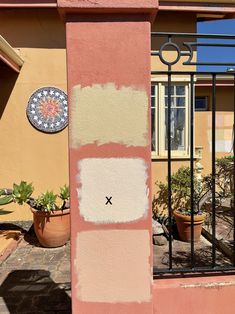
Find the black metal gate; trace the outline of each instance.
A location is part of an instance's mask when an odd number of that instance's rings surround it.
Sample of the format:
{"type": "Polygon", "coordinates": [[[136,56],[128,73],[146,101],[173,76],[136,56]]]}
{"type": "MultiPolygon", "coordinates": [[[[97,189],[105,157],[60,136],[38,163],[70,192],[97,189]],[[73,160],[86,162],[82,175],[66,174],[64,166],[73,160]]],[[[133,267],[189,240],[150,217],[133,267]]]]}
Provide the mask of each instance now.
{"type": "MultiPolygon", "coordinates": [[[[167,267],[163,268],[154,267],[154,275],[158,275],[162,273],[197,272],[226,271],[235,269],[235,217],[233,208],[233,256],[231,266],[217,265],[216,247],[217,243],[216,234],[216,147],[216,117],[217,99],[216,95],[217,89],[217,80],[219,76],[230,77],[230,82],[233,86],[233,118],[234,120],[235,94],[235,74],[233,71],[219,72],[216,70],[212,72],[191,70],[192,71],[184,71],[183,68],[187,66],[187,70],[190,66],[195,67],[200,65],[207,66],[214,66],[215,70],[219,66],[235,66],[235,63],[230,63],[220,60],[217,62],[201,62],[195,61],[195,53],[197,47],[221,47],[228,48],[235,47],[235,36],[227,35],[194,34],[190,33],[164,33],[154,32],[152,35],[152,40],[159,41],[157,50],[152,51],[152,56],[156,56],[157,60],[166,67],[166,71],[152,71],[151,75],[162,75],[166,76],[167,94],[166,128],[167,140],[166,150],[167,154],[168,211],[169,225],[168,249],[169,255],[167,267]],[[189,108],[190,112],[189,119],[189,154],[190,176],[191,183],[190,187],[191,199],[191,210],[190,214],[191,220],[191,242],[190,267],[182,268],[175,268],[172,262],[173,258],[172,247],[173,240],[172,235],[173,216],[172,205],[172,155],[171,124],[172,118],[171,114],[172,106],[171,96],[172,78],[174,75],[188,77],[190,94],[189,101],[189,108]],[[195,266],[195,249],[193,225],[195,208],[194,199],[195,188],[194,171],[194,161],[195,155],[194,146],[195,110],[194,106],[195,92],[195,83],[197,75],[208,77],[209,75],[211,82],[211,114],[211,166],[211,214],[212,236],[211,242],[212,248],[212,256],[210,264],[200,267],[195,266]],[[164,55],[164,51],[174,50],[176,55],[175,60],[167,61],[164,55]],[[174,66],[182,60],[182,56],[184,60],[179,72],[174,70],[174,66]],[[217,42],[219,40],[227,41],[225,43],[217,42]]],[[[232,174],[234,178],[234,157],[233,162],[232,174]]],[[[235,189],[233,178],[233,194],[235,189]]],[[[234,207],[234,202],[232,201],[230,206],[234,207]]],[[[234,139],[233,141],[233,155],[234,153],[234,139]]]]}

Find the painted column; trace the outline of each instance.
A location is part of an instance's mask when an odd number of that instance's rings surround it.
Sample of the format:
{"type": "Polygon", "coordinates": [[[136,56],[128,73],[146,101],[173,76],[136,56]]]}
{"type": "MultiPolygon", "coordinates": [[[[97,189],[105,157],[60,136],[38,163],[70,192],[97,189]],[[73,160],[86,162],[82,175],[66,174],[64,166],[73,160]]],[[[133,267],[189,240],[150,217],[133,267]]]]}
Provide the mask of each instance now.
{"type": "Polygon", "coordinates": [[[68,90],[70,106],[70,130],[69,135],[70,157],[70,172],[72,233],[71,237],[72,295],[73,313],[86,314],[145,314],[152,313],[152,261],[150,168],[151,162],[150,125],[150,14],[156,7],[156,1],[105,1],[99,0],[92,4],[85,1],[59,1],[59,5],[65,9],[66,19],[68,81],[68,90]],[[105,3],[115,2],[112,8],[105,3]]]}

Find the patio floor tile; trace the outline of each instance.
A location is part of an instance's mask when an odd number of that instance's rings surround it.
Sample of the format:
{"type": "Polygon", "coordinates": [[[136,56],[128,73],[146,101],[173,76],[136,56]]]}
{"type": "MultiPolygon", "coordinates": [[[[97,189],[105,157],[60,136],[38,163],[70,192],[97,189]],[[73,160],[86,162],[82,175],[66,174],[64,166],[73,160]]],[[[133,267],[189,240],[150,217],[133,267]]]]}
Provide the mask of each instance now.
{"type": "Polygon", "coordinates": [[[67,314],[71,313],[71,305],[70,264],[70,242],[63,247],[52,249],[47,249],[40,247],[35,237],[27,234],[15,250],[6,260],[0,263],[0,314],[16,314],[20,313],[24,314],[28,314],[32,313],[37,314],[53,314],[62,313],[67,314]]]}

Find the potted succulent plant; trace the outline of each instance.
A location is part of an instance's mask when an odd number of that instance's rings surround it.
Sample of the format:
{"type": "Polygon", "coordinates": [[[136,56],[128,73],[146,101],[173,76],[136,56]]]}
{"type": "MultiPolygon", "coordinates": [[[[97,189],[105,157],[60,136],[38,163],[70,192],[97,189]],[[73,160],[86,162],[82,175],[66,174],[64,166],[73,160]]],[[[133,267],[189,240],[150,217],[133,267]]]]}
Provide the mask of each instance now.
{"type": "Polygon", "coordinates": [[[60,188],[60,192],[58,195],[48,191],[42,194],[37,198],[32,197],[33,189],[33,185],[23,181],[18,185],[14,184],[12,189],[4,189],[0,190],[0,205],[3,205],[15,202],[21,205],[27,203],[30,207],[33,213],[34,223],[34,229],[37,237],[41,245],[45,247],[58,247],[64,245],[70,237],[70,220],[69,197],[69,188],[65,185],[60,188]]]}
{"type": "MultiPolygon", "coordinates": [[[[172,205],[173,215],[175,219],[180,239],[186,242],[191,242],[191,184],[190,167],[180,167],[171,177],[172,201],[172,205]]],[[[211,180],[210,176],[205,176],[199,181],[194,177],[194,190],[193,201],[194,205],[193,212],[193,223],[194,241],[198,241],[200,238],[203,223],[206,217],[206,215],[201,209],[200,205],[203,198],[207,195],[210,190],[211,186],[210,184],[211,180]]],[[[155,197],[155,206],[157,205],[161,207],[168,207],[168,184],[162,183],[157,182],[158,189],[157,197],[155,197]]]]}
{"type": "Polygon", "coordinates": [[[31,202],[31,209],[33,213],[34,219],[34,230],[41,245],[45,247],[58,247],[63,245],[69,240],[70,236],[70,221],[69,196],[69,190],[66,185],[60,189],[59,195],[55,194],[51,191],[46,192],[41,194],[38,198],[31,202]]]}

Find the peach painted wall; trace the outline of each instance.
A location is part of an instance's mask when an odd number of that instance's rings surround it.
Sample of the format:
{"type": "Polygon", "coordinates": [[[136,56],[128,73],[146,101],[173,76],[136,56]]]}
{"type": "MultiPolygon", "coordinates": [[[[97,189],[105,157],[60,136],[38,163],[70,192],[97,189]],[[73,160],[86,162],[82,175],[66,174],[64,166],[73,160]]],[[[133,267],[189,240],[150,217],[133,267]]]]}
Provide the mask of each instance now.
{"type": "MultiPolygon", "coordinates": [[[[0,33],[13,47],[18,49],[20,54],[25,61],[21,71],[18,75],[4,67],[0,68],[0,133],[1,161],[0,165],[1,187],[11,187],[13,182],[18,182],[22,179],[34,183],[36,194],[46,190],[58,191],[58,187],[68,182],[68,153],[67,128],[56,134],[45,134],[32,127],[27,118],[26,113],[27,102],[32,93],[37,89],[44,86],[55,86],[66,92],[66,64],[65,31],[64,24],[61,20],[56,10],[25,10],[17,9],[6,10],[0,9],[0,33]]],[[[12,214],[0,216],[5,220],[14,220],[31,219],[31,214],[28,208],[20,208],[9,205],[6,209],[15,210],[12,214]]]]}
{"type": "Polygon", "coordinates": [[[215,276],[187,278],[174,278],[158,279],[154,280],[153,290],[154,306],[153,314],[182,314],[190,312],[192,314],[228,314],[233,313],[235,305],[234,293],[235,283],[234,276],[215,276]]]}
{"type": "Polygon", "coordinates": [[[189,5],[187,4],[193,2],[201,3],[205,2],[204,3],[231,3],[233,4],[234,3],[233,0],[206,0],[208,1],[202,0],[196,0],[198,1],[192,0],[162,0],[163,3],[167,1],[167,2],[171,3],[170,2],[174,3],[175,2],[186,2],[186,5],[185,6],[189,5]]]}
{"type": "Polygon", "coordinates": [[[137,16],[138,22],[135,22],[136,17],[126,15],[125,18],[118,15],[114,17],[108,15],[98,17],[86,16],[80,20],[66,23],[68,64],[68,79],[70,106],[70,171],[72,230],[72,293],[73,313],[88,314],[114,313],[133,314],[152,313],[152,280],[151,267],[152,263],[150,174],[150,131],[149,127],[150,109],[149,102],[150,80],[150,24],[145,16],[137,16]],[[106,197],[112,197],[112,204],[107,203],[106,197]],[[138,241],[138,248],[133,244],[138,241]]]}

